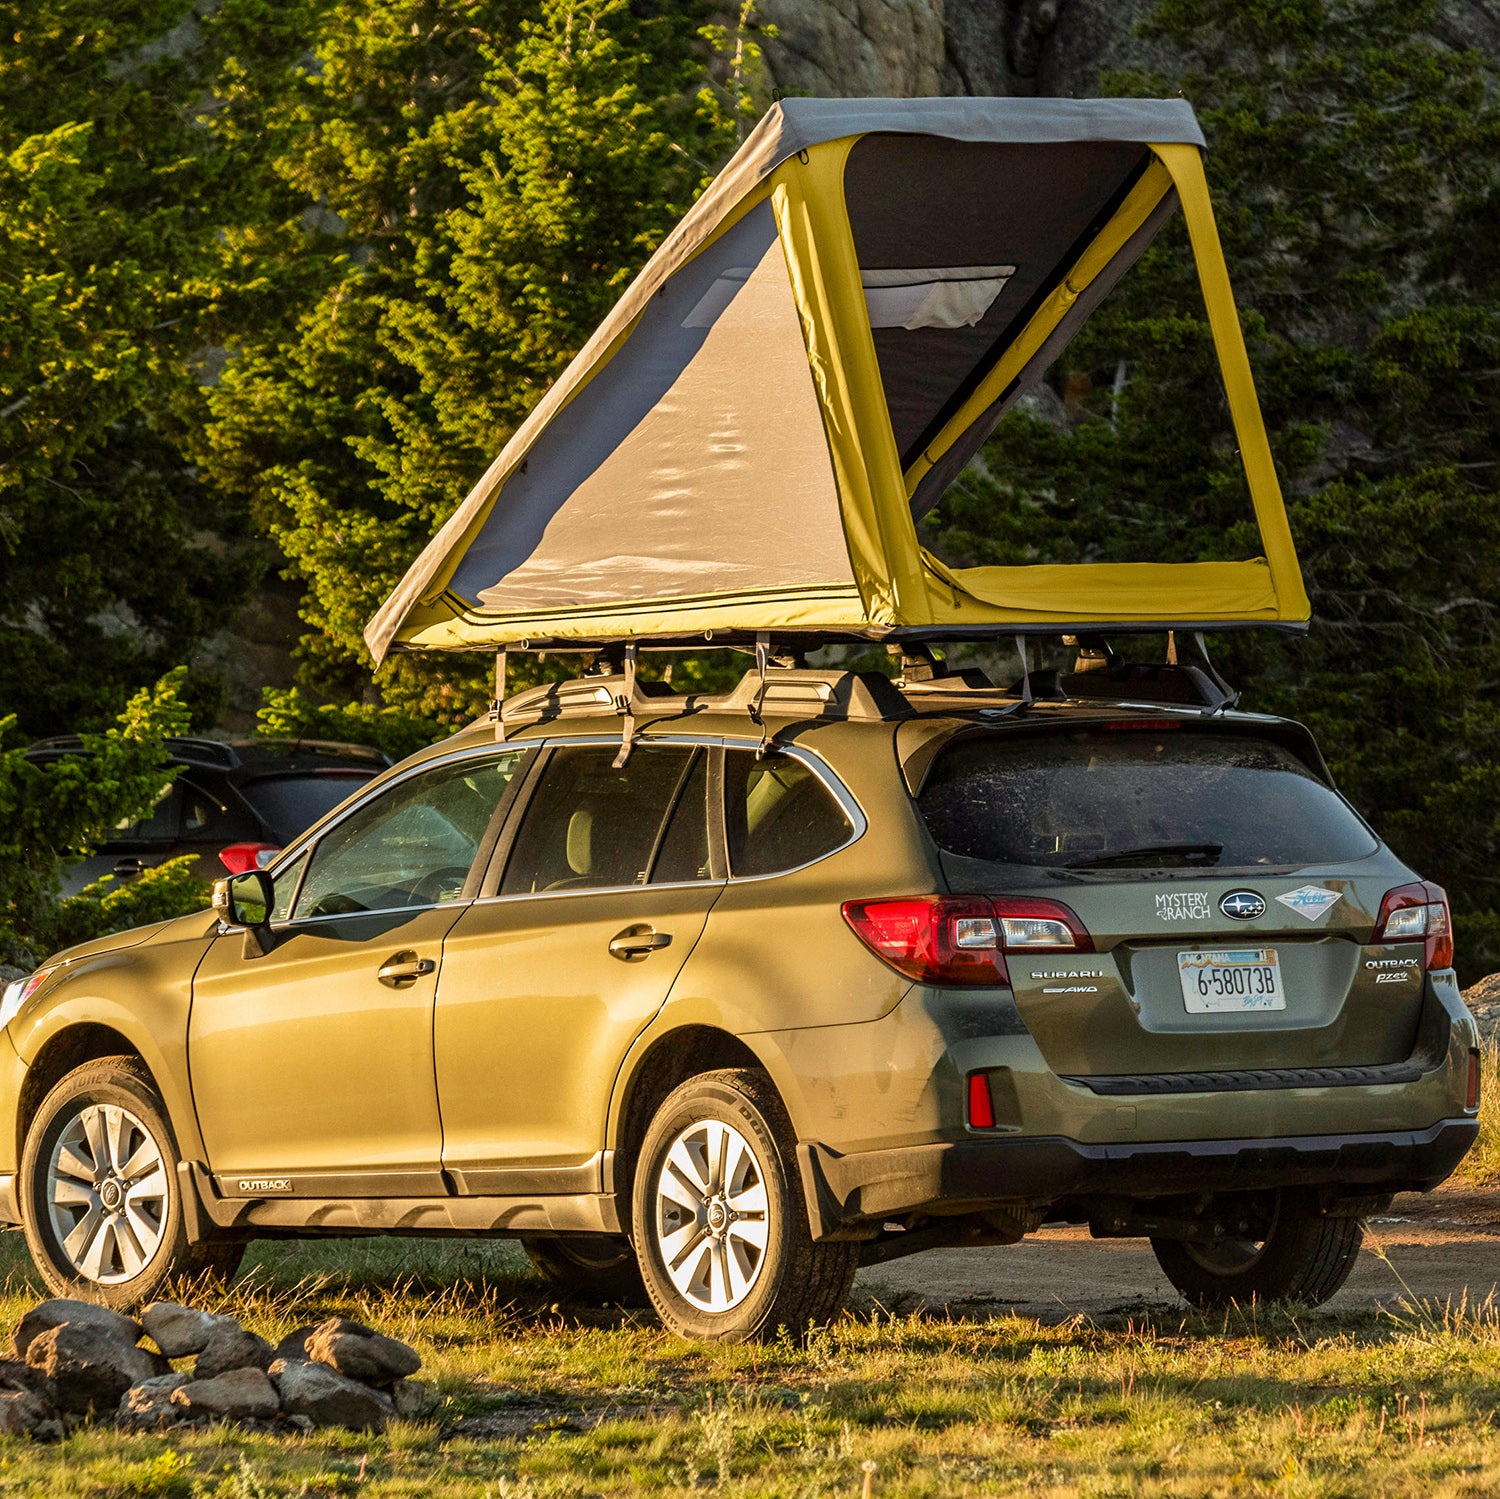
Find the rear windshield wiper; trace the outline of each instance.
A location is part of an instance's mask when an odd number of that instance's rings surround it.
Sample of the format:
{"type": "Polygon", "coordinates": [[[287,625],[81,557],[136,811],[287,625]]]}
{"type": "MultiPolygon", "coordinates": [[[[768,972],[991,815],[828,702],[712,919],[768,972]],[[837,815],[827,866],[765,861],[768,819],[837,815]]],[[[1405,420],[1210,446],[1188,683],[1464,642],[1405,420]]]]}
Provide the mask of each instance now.
{"type": "Polygon", "coordinates": [[[1211,843],[1169,843],[1117,851],[1110,853],[1090,856],[1067,863],[1064,867],[1071,869],[1085,869],[1148,862],[1160,857],[1177,857],[1188,863],[1216,864],[1223,851],[1223,845],[1211,843]]]}

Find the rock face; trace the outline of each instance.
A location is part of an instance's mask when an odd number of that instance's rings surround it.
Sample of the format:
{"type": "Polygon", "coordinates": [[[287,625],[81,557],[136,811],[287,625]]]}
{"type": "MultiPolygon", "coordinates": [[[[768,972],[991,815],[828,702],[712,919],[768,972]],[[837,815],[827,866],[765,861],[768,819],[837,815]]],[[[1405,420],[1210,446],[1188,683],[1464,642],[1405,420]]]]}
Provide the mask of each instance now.
{"type": "Polygon", "coordinates": [[[201,1353],[216,1330],[230,1320],[202,1311],[171,1303],[157,1302],[147,1307],[141,1316],[141,1323],[146,1334],[156,1343],[162,1354],[169,1358],[187,1357],[201,1353]]]}
{"type": "Polygon", "coordinates": [[[305,1343],[309,1360],[327,1365],[345,1377],[381,1386],[415,1373],[421,1362],[419,1355],[407,1345],[347,1319],[333,1318],[317,1327],[305,1343]]]}
{"type": "Polygon", "coordinates": [[[277,1390],[264,1370],[253,1367],[239,1367],[212,1378],[197,1379],[181,1384],[170,1393],[170,1402],[191,1417],[218,1419],[268,1421],[275,1417],[281,1407],[277,1390]]]}
{"type": "Polygon", "coordinates": [[[1462,996],[1474,1017],[1479,1028],[1482,1041],[1488,1045],[1500,1044],[1500,974],[1492,974],[1463,992],[1462,996]]]}
{"type": "MultiPolygon", "coordinates": [[[[1101,72],[1126,69],[1175,73],[1176,57],[1163,43],[1136,36],[1137,25],[1153,8],[1154,0],[758,0],[754,23],[775,25],[778,36],[761,38],[770,84],[786,93],[831,96],[981,95],[1082,97],[1099,93],[1101,72]]],[[[1500,56],[1500,7],[1495,0],[1444,0],[1433,31],[1449,47],[1473,46],[1493,57],[1500,56]]],[[[715,20],[732,26],[739,5],[721,0],[715,20]]]]}
{"type": "Polygon", "coordinates": [[[282,1409],[290,1416],[308,1417],[315,1425],[338,1425],[354,1430],[380,1431],[395,1413],[394,1403],[386,1396],[352,1379],[347,1378],[325,1364],[308,1360],[278,1359],[270,1366],[270,1378],[279,1393],[282,1409]]]}
{"type": "Polygon", "coordinates": [[[163,1359],[122,1339],[111,1329],[90,1322],[66,1323],[53,1327],[30,1340],[27,1350],[27,1365],[45,1377],[52,1402],[63,1412],[79,1415],[116,1410],[128,1387],[168,1371],[163,1359]]]}
{"type": "Polygon", "coordinates": [[[64,1324],[95,1327],[109,1334],[125,1345],[134,1345],[142,1334],[140,1325],[127,1316],[96,1304],[67,1298],[56,1298],[42,1302],[24,1315],[13,1334],[12,1347],[16,1359],[25,1359],[32,1342],[43,1333],[64,1324]]]}

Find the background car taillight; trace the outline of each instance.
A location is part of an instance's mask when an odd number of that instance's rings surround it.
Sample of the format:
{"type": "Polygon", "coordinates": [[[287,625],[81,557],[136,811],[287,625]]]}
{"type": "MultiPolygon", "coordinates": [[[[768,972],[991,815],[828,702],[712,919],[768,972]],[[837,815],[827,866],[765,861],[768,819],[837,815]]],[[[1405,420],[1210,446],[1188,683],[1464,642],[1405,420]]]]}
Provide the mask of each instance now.
{"type": "Polygon", "coordinates": [[[921,982],[943,986],[987,987],[1010,984],[1003,954],[1040,951],[1093,951],[1092,939],[1075,914],[1061,903],[1029,898],[932,895],[912,898],[847,902],[841,907],[846,921],[867,946],[898,972],[921,982]]]}
{"type": "Polygon", "coordinates": [[[243,842],[227,846],[220,851],[219,860],[231,874],[244,873],[253,869],[267,867],[281,850],[278,846],[253,842],[243,842]]]}
{"type": "Polygon", "coordinates": [[[1412,883],[1389,891],[1383,899],[1375,927],[1374,940],[1380,942],[1424,941],[1427,970],[1448,968],[1453,965],[1454,955],[1451,915],[1446,893],[1441,887],[1431,883],[1412,883]]]}

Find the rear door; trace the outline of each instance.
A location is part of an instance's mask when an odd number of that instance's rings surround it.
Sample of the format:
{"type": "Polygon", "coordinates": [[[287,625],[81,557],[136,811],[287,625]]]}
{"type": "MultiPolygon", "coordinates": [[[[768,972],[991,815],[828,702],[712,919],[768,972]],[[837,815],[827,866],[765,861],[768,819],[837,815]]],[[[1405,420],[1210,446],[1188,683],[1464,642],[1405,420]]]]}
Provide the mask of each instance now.
{"type": "Polygon", "coordinates": [[[1413,878],[1333,789],[1285,747],[1223,726],[1125,721],[1116,726],[982,736],[955,744],[936,761],[919,798],[955,891],[1040,897],[1069,905],[1092,936],[1094,953],[1009,954],[1006,960],[1020,1012],[1054,1072],[1087,1075],[1371,1065],[1402,1061],[1412,1052],[1421,1004],[1420,948],[1372,946],[1372,935],[1384,893],[1413,878]]]}
{"type": "Polygon", "coordinates": [[[609,1099],[621,1059],[661,1006],[724,884],[710,847],[707,813],[708,749],[687,744],[638,744],[623,767],[615,767],[619,741],[602,745],[566,745],[552,750],[515,829],[499,852],[480,899],[464,912],[446,939],[435,1014],[434,1049],[444,1137],[443,1163],[463,1191],[478,1194],[598,1191],[609,1099]]]}

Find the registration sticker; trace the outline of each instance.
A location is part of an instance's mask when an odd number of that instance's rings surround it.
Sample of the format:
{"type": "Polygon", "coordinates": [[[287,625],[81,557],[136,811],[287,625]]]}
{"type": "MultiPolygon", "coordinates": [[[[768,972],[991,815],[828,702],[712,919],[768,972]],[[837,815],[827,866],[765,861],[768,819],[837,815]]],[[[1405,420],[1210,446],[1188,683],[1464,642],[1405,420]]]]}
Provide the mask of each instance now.
{"type": "Polygon", "coordinates": [[[1178,952],[1179,974],[1185,1006],[1188,1013],[1203,1014],[1286,1009],[1277,951],[1272,949],[1234,949],[1187,952],[1178,952]]]}

